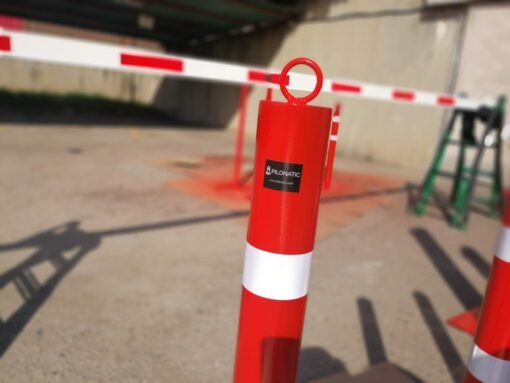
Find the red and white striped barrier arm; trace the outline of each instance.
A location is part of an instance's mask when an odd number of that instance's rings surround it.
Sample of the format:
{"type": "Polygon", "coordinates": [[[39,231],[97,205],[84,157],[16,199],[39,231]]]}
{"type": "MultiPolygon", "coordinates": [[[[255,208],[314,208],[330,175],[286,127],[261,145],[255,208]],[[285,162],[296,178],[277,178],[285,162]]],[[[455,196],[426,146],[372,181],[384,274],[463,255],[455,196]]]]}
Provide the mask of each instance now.
{"type": "MultiPolygon", "coordinates": [[[[167,76],[179,76],[204,80],[246,84],[267,87],[276,87],[279,79],[276,71],[208,60],[156,53],[145,50],[123,46],[24,32],[0,30],[0,55],[20,59],[86,67],[90,67],[167,76]]],[[[474,111],[483,105],[493,105],[493,100],[482,101],[423,91],[385,86],[348,80],[340,80],[324,79],[322,91],[345,96],[440,107],[455,107],[474,111]]],[[[315,84],[315,76],[296,73],[290,73],[288,83],[289,90],[311,91],[315,84]]]]}
{"type": "Polygon", "coordinates": [[[506,207],[504,217],[504,224],[496,250],[489,281],[475,339],[475,343],[471,354],[465,383],[510,383],[510,207],[506,207]]]}

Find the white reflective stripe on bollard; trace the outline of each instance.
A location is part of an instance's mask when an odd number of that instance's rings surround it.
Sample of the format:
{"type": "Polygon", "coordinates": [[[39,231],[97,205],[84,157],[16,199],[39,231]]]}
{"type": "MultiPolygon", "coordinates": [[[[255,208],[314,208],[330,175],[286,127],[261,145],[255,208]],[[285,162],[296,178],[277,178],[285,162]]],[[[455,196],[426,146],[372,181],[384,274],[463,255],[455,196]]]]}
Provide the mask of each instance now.
{"type": "Polygon", "coordinates": [[[341,121],[341,120],[340,116],[333,116],[332,118],[332,122],[335,123],[340,123],[341,121]]]}
{"type": "Polygon", "coordinates": [[[291,300],[300,298],[307,295],[310,270],[312,256],[312,252],[296,255],[288,255],[268,252],[258,249],[248,243],[247,242],[246,247],[243,276],[243,286],[252,293],[265,298],[275,300],[291,300]]]}
{"type": "Polygon", "coordinates": [[[474,345],[471,355],[471,358],[469,362],[468,369],[473,376],[484,383],[506,383],[510,382],[510,361],[503,360],[495,357],[487,353],[476,345],[474,345]]]}
{"type": "Polygon", "coordinates": [[[499,259],[506,262],[510,262],[510,228],[503,227],[500,233],[500,236],[496,247],[495,254],[499,259]]]}
{"type": "Polygon", "coordinates": [[[330,140],[332,141],[336,141],[338,140],[338,136],[336,135],[330,135],[330,140]]]}

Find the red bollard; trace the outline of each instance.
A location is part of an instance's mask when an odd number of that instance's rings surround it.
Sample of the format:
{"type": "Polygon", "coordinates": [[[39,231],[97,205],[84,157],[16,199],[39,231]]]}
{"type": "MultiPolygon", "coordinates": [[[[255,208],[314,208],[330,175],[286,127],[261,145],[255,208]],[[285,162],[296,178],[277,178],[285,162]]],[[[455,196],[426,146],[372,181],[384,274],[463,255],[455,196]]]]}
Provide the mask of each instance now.
{"type": "Polygon", "coordinates": [[[468,371],[464,383],[510,383],[510,205],[506,204],[504,213],[503,226],[493,262],[490,276],[473,348],[468,365],[468,371]]]}
{"type": "Polygon", "coordinates": [[[260,102],[254,175],[254,187],[246,246],[234,379],[234,383],[294,383],[296,378],[307,296],[310,267],[315,238],[319,201],[324,173],[324,167],[331,120],[331,109],[305,105],[318,95],[322,87],[322,73],[317,64],[309,59],[301,58],[290,61],[282,71],[281,79],[285,79],[290,68],[299,64],[310,65],[317,77],[317,83],[313,92],[306,97],[296,98],[289,93],[284,82],[280,84],[280,89],[289,102],[285,103],[264,100],[260,102]]]}

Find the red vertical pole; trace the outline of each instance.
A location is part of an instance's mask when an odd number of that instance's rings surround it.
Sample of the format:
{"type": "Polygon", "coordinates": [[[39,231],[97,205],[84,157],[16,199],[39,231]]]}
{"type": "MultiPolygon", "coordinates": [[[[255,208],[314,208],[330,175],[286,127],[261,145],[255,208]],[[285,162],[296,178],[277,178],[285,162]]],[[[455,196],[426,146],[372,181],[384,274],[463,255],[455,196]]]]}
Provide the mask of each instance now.
{"type": "MultiPolygon", "coordinates": [[[[295,383],[307,297],[309,273],[314,245],[319,202],[324,173],[326,152],[331,121],[331,109],[305,105],[317,95],[322,86],[322,75],[316,63],[301,58],[297,63],[311,65],[318,77],[316,88],[308,97],[298,99],[289,94],[283,82],[280,86],[289,103],[260,101],[254,175],[254,186],[246,246],[234,379],[234,383],[295,383]]],[[[297,61],[291,61],[282,72],[282,78],[297,61]]]]}
{"type": "Polygon", "coordinates": [[[338,134],[340,122],[341,104],[336,102],[332,122],[331,135],[330,133],[329,144],[328,155],[327,159],[326,172],[324,184],[324,188],[327,189],[330,187],[332,174],[333,165],[335,157],[336,143],[338,138],[338,134]]]}
{"type": "Polygon", "coordinates": [[[240,89],[240,100],[239,109],[238,124],[236,140],[236,145],[234,157],[233,178],[233,182],[234,186],[240,186],[241,182],[242,169],[243,161],[243,151],[244,141],[246,126],[246,121],[247,99],[250,87],[249,85],[243,84],[240,89]]]}
{"type": "Polygon", "coordinates": [[[268,88],[266,94],[266,101],[272,101],[272,96],[273,90],[272,88],[268,88]]]}
{"type": "Polygon", "coordinates": [[[468,371],[464,383],[510,383],[510,205],[506,204],[503,219],[503,226],[497,246],[483,305],[474,344],[468,365],[468,371]]]}

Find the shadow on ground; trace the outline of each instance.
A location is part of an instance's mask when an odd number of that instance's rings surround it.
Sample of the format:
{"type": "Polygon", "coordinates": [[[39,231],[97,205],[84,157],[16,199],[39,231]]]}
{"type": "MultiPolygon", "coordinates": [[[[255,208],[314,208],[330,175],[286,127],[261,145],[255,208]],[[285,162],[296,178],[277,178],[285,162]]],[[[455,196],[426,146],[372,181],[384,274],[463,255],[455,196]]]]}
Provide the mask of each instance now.
{"type": "Polygon", "coordinates": [[[301,352],[298,376],[298,383],[370,383],[421,383],[425,381],[405,369],[389,361],[387,355],[373,303],[365,297],[357,298],[357,307],[363,335],[363,339],[369,364],[369,368],[357,375],[350,374],[341,360],[334,357],[324,349],[317,347],[304,348],[301,352]]]}
{"type": "MultiPolygon", "coordinates": [[[[376,313],[373,303],[368,298],[362,297],[357,300],[358,310],[369,367],[361,373],[356,375],[349,374],[342,360],[332,355],[325,349],[318,347],[308,347],[301,350],[298,383],[415,383],[427,381],[391,362],[388,358],[376,313]]],[[[424,228],[418,227],[410,229],[410,234],[414,238],[431,265],[437,272],[441,280],[448,286],[452,293],[467,310],[479,307],[482,302],[483,297],[474,286],[459,269],[451,259],[449,255],[429,231],[424,228]]],[[[417,308],[435,346],[453,382],[463,382],[465,367],[462,356],[456,348],[446,328],[444,319],[439,316],[430,298],[422,291],[413,291],[413,297],[417,308]]],[[[484,277],[488,277],[490,270],[490,265],[477,250],[469,246],[463,246],[459,249],[464,259],[484,277]]]]}
{"type": "MultiPolygon", "coordinates": [[[[24,239],[12,243],[0,244],[0,253],[22,249],[33,249],[32,253],[21,262],[0,275],[0,289],[12,283],[24,301],[11,315],[0,322],[0,357],[6,352],[26,325],[47,300],[67,274],[88,254],[96,250],[107,237],[214,222],[248,216],[247,210],[221,214],[164,221],[142,225],[122,227],[97,231],[86,231],[81,228],[79,222],[73,221],[41,232],[24,239]],[[43,263],[51,266],[53,273],[43,281],[39,280],[34,272],[34,268],[43,263]]],[[[297,383],[303,383],[363,383],[416,383],[426,381],[388,359],[384,341],[378,321],[376,310],[371,300],[365,297],[359,297],[356,302],[369,367],[360,374],[352,375],[348,372],[342,360],[320,347],[306,347],[301,350],[297,383]]],[[[417,227],[410,230],[410,234],[416,241],[425,256],[436,270],[440,278],[451,290],[453,295],[468,309],[475,307],[481,303],[482,298],[480,294],[452,261],[447,253],[430,232],[423,228],[417,227]]],[[[423,291],[413,291],[413,297],[417,308],[436,348],[450,374],[453,382],[460,382],[465,368],[461,357],[450,337],[430,298],[423,291]]],[[[477,250],[464,245],[460,250],[464,259],[482,275],[487,277],[490,267],[477,250]]],[[[389,190],[388,194],[402,190],[389,190]]]]}
{"type": "MultiPolygon", "coordinates": [[[[301,352],[297,383],[422,383],[427,381],[400,366],[390,361],[387,355],[382,335],[373,304],[369,299],[362,297],[357,300],[357,305],[369,367],[359,374],[353,375],[349,374],[342,360],[333,356],[327,351],[319,347],[306,347],[301,352]]],[[[461,382],[465,370],[465,366],[446,329],[429,298],[425,293],[416,290],[413,294],[415,302],[423,320],[423,324],[426,326],[439,354],[442,358],[453,382],[461,382]]]]}
{"type": "MultiPolygon", "coordinates": [[[[467,311],[480,306],[482,302],[483,297],[474,286],[453,262],[448,254],[435,238],[425,228],[413,228],[410,232],[421,247],[423,251],[445,283],[467,311]]],[[[473,249],[468,252],[470,257],[473,257],[473,249]]],[[[476,261],[480,262],[480,258],[476,261]]]]}
{"type": "MultiPolygon", "coordinates": [[[[249,211],[244,210],[215,215],[196,217],[165,221],[143,225],[122,227],[99,231],[85,231],[80,226],[80,222],[74,221],[57,226],[35,234],[19,241],[0,245],[0,253],[23,249],[34,249],[29,257],[0,275],[0,290],[12,282],[23,300],[23,304],[19,307],[7,318],[0,319],[0,357],[5,353],[29,321],[42,306],[67,274],[88,254],[98,248],[106,237],[118,235],[125,235],[147,231],[169,229],[176,227],[214,222],[221,220],[240,218],[248,216],[249,211]],[[40,282],[32,269],[44,263],[51,265],[53,272],[44,282],[40,282]]],[[[402,188],[396,188],[332,198],[324,201],[325,203],[372,197],[384,194],[390,194],[402,192],[402,188]]]]}
{"type": "Polygon", "coordinates": [[[247,212],[234,212],[225,214],[188,218],[143,225],[117,228],[103,231],[88,232],[81,229],[79,222],[73,221],[41,232],[16,242],[5,244],[0,244],[0,253],[22,249],[34,249],[31,255],[15,266],[0,275],[0,290],[12,283],[24,301],[8,318],[0,319],[0,359],[29,321],[47,300],[55,289],[69,272],[88,254],[98,248],[105,237],[178,227],[205,223],[245,216],[247,212]],[[36,267],[43,264],[49,264],[52,269],[51,275],[43,282],[38,279],[34,271],[36,267]]]}

